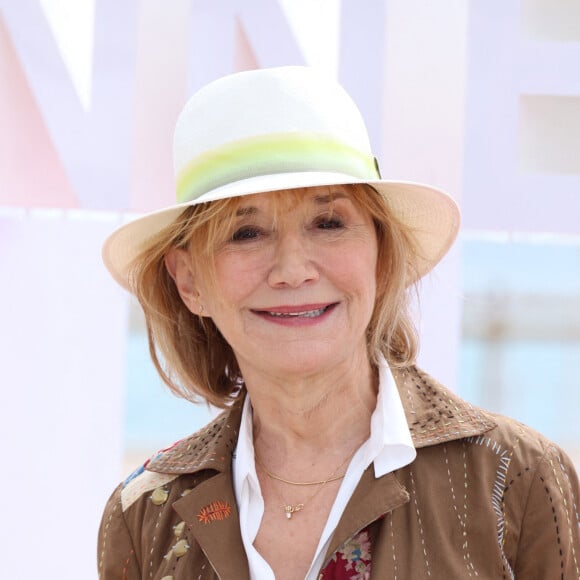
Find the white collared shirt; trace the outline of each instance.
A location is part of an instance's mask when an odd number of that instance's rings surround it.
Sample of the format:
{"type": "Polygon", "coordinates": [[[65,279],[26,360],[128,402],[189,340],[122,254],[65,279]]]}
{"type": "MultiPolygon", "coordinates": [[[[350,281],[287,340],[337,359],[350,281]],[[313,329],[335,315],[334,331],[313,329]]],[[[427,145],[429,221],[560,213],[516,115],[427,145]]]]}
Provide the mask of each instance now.
{"type": "MultiPolygon", "coordinates": [[[[387,364],[384,360],[379,369],[379,386],[376,407],[371,417],[370,436],[359,448],[352,458],[341,484],[320,539],[316,552],[305,580],[316,580],[324,562],[323,560],[331,538],[343,512],[363,473],[370,464],[374,462],[374,471],[377,478],[411,463],[415,459],[416,454],[397,387],[387,364]]],[[[234,490],[238,505],[242,542],[247,555],[251,580],[275,580],[274,573],[269,565],[255,548],[253,544],[258,532],[264,511],[264,503],[255,466],[253,439],[252,409],[249,395],[244,404],[238,441],[233,463],[233,476],[234,490]]]]}

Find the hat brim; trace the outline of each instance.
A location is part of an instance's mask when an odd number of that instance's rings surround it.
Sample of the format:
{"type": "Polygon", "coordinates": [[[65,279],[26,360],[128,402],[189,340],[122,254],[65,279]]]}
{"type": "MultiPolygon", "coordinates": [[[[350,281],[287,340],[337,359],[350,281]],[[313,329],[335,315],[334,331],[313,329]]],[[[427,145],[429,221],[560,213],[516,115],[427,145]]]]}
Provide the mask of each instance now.
{"type": "Polygon", "coordinates": [[[460,213],[454,200],[444,191],[420,183],[382,180],[369,181],[338,173],[312,172],[288,173],[258,176],[228,184],[213,190],[189,202],[178,204],[143,215],[117,229],[105,241],[102,254],[104,263],[115,280],[126,289],[131,291],[129,284],[129,270],[133,261],[155,235],[173,222],[187,207],[217,200],[254,194],[289,189],[330,185],[368,184],[382,195],[390,210],[412,233],[417,244],[418,252],[413,272],[409,272],[408,283],[412,283],[426,274],[441,260],[456,239],[460,223],[460,213]]]}

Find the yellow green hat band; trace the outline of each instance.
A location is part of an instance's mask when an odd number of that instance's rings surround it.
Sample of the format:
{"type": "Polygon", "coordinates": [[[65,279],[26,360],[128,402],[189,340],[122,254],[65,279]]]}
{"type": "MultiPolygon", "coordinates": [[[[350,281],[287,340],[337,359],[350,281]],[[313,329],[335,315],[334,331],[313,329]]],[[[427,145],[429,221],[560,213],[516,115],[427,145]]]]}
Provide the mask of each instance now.
{"type": "Polygon", "coordinates": [[[234,182],[258,176],[282,173],[311,172],[326,172],[347,174],[356,179],[375,180],[380,178],[374,157],[326,136],[299,132],[291,134],[265,135],[236,141],[205,152],[194,159],[179,172],[177,178],[177,203],[191,202],[209,191],[234,182]]]}

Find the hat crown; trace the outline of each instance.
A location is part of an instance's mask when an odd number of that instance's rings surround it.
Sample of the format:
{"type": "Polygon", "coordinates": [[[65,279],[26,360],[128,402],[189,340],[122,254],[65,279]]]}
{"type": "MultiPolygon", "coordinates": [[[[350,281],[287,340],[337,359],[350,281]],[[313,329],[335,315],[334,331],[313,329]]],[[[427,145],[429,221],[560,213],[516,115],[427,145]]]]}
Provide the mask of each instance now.
{"type": "Polygon", "coordinates": [[[263,166],[262,172],[311,171],[323,170],[342,171],[340,155],[335,155],[337,167],[320,167],[328,163],[318,154],[323,151],[327,159],[337,148],[348,149],[356,156],[373,159],[366,126],[356,105],[348,93],[333,79],[310,67],[290,66],[270,69],[260,69],[233,74],[217,80],[202,88],[189,99],[177,121],[174,138],[174,166],[180,201],[189,200],[205,192],[179,192],[179,182],[187,172],[195,171],[195,179],[187,180],[198,185],[206,178],[198,167],[220,164],[219,170],[212,169],[212,173],[230,174],[232,166],[238,163],[238,172],[217,182],[214,175],[207,179],[206,191],[229,182],[253,176],[244,174],[243,167],[250,171],[255,162],[263,166]],[[303,154],[292,164],[292,149],[303,154]]]}

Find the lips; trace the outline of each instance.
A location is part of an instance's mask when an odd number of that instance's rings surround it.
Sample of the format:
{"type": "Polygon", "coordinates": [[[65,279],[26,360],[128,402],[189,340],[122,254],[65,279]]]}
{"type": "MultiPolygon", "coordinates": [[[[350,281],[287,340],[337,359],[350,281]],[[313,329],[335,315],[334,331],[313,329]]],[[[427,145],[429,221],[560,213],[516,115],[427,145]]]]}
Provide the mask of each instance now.
{"type": "Polygon", "coordinates": [[[332,303],[321,306],[317,305],[307,305],[296,307],[277,307],[274,309],[254,310],[257,314],[270,317],[281,320],[286,319],[288,320],[293,319],[314,319],[323,315],[336,305],[336,303],[332,303]]]}
{"type": "Polygon", "coordinates": [[[268,315],[279,318],[315,318],[321,315],[329,309],[331,305],[322,308],[311,310],[307,310],[299,312],[273,312],[269,311],[263,312],[268,315]]]}

